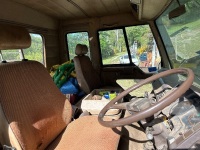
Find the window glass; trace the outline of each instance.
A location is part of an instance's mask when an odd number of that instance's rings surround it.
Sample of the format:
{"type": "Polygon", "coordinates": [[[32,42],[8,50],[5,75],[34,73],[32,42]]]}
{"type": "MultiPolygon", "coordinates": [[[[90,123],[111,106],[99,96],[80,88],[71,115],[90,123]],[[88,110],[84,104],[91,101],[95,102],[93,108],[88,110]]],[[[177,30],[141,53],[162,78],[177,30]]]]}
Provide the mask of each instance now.
{"type": "Polygon", "coordinates": [[[179,16],[173,17],[169,19],[170,14],[175,11],[178,10],[179,3],[178,5],[177,1],[173,1],[166,11],[156,20],[156,23],[160,32],[170,60],[173,68],[177,68],[182,67],[190,68],[194,71],[195,75],[195,80],[194,84],[199,87],[200,87],[200,44],[200,11],[200,1],[198,0],[189,0],[187,1],[180,1],[181,5],[184,5],[185,7],[186,12],[181,14],[179,12],[179,16]]]}
{"type": "Polygon", "coordinates": [[[69,58],[72,59],[76,56],[75,53],[75,49],[77,44],[82,44],[87,45],[88,49],[88,54],[87,54],[90,58],[89,51],[89,37],[87,32],[77,32],[75,33],[69,33],[66,35],[67,39],[67,43],[69,54],[69,58]]]}
{"type": "Polygon", "coordinates": [[[124,36],[123,31],[122,29],[117,29],[113,30],[99,31],[99,36],[101,52],[102,60],[103,65],[118,64],[125,64],[130,63],[128,56],[127,48],[126,48],[124,36]]]}
{"type": "Polygon", "coordinates": [[[158,67],[159,63],[161,62],[161,58],[157,46],[150,28],[149,25],[137,25],[139,26],[135,26],[127,27],[125,28],[127,35],[129,47],[131,53],[133,57],[132,56],[132,61],[134,56],[135,58],[137,61],[135,59],[135,64],[139,66],[140,68],[149,67],[158,67]]]}
{"type": "Polygon", "coordinates": [[[25,58],[29,60],[35,60],[43,64],[44,64],[44,45],[42,36],[38,34],[30,34],[31,36],[31,46],[23,51],[24,53],[25,58]]]}
{"type": "MultiPolygon", "coordinates": [[[[42,63],[43,65],[44,61],[44,49],[43,40],[41,36],[42,35],[36,34],[30,34],[31,38],[31,46],[28,48],[23,50],[24,56],[26,59],[31,60],[35,60],[42,63]]],[[[23,58],[23,56],[20,49],[16,50],[1,50],[2,55],[3,59],[9,62],[10,61],[15,61],[22,60],[23,58]]]]}
{"type": "Polygon", "coordinates": [[[2,58],[4,60],[9,61],[13,61],[22,60],[21,50],[1,50],[2,58]]]}
{"type": "Polygon", "coordinates": [[[99,31],[99,36],[102,60],[103,65],[122,64],[129,64],[133,63],[141,68],[148,67],[158,67],[161,61],[161,58],[157,46],[150,28],[149,25],[140,25],[136,26],[126,27],[125,26],[126,36],[123,29],[118,29],[102,31],[99,31]],[[125,36],[127,37],[128,43],[128,48],[126,47],[125,36]],[[129,57],[128,50],[130,50],[130,55],[129,57]]]}

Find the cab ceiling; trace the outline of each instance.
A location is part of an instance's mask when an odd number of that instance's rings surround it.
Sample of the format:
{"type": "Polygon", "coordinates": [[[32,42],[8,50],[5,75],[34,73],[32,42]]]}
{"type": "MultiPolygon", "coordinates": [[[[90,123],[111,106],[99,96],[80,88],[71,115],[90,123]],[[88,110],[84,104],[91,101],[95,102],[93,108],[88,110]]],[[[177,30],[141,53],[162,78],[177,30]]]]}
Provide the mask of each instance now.
{"type": "Polygon", "coordinates": [[[13,1],[21,4],[34,9],[45,14],[55,18],[64,20],[69,19],[99,17],[111,15],[116,14],[131,13],[132,9],[130,4],[130,0],[11,0],[13,1]]]}

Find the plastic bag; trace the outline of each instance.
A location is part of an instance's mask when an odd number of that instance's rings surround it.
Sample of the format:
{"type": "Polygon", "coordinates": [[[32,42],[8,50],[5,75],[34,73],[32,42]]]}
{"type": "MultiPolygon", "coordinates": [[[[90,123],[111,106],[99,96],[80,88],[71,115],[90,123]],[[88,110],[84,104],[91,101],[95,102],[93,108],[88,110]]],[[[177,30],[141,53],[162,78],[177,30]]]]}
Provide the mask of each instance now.
{"type": "Polygon", "coordinates": [[[69,80],[61,86],[60,91],[64,94],[75,94],[79,93],[79,86],[76,78],[69,78],[69,80]]]}

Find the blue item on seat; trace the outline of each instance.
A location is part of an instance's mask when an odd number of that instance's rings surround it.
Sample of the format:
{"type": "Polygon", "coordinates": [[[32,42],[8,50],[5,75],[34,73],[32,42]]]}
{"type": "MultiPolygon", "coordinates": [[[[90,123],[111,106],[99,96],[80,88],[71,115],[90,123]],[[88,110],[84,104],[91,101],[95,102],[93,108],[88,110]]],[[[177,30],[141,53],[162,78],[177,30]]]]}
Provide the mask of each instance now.
{"type": "Polygon", "coordinates": [[[63,85],[60,89],[60,91],[64,94],[75,94],[79,93],[79,88],[78,83],[76,78],[69,78],[69,80],[65,83],[63,85]]]}
{"type": "Polygon", "coordinates": [[[157,69],[156,67],[148,67],[148,71],[150,72],[154,72],[158,70],[157,69]]]}

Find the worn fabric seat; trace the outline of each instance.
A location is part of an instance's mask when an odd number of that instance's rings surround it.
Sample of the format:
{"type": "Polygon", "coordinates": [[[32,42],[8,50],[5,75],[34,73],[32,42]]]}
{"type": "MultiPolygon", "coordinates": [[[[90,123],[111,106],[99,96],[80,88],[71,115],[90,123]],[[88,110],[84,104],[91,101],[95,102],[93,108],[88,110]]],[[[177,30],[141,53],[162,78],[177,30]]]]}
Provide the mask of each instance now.
{"type": "MultiPolygon", "coordinates": [[[[56,86],[52,80],[48,72],[44,66],[38,62],[34,61],[22,61],[18,62],[2,63],[0,65],[0,142],[2,145],[6,145],[14,147],[18,150],[22,149],[25,150],[47,149],[70,150],[102,150],[106,149],[111,150],[117,149],[120,136],[113,131],[112,129],[101,126],[98,122],[97,117],[91,116],[86,116],[71,122],[72,112],[72,108],[69,102],[56,86]]],[[[5,49],[26,48],[30,46],[30,37],[28,32],[24,28],[5,25],[0,25],[0,49],[5,49]]]]}

